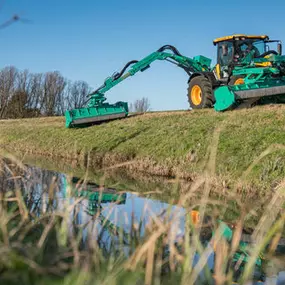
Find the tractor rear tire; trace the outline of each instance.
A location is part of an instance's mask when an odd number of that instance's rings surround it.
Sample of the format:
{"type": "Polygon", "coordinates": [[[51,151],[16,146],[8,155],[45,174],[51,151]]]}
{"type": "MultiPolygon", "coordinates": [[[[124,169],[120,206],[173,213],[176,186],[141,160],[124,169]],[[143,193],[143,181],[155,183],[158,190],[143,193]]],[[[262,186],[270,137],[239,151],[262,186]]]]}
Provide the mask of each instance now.
{"type": "Polygon", "coordinates": [[[191,108],[194,109],[212,108],[214,103],[212,85],[208,79],[204,76],[197,76],[190,80],[188,90],[188,101],[191,108]]]}

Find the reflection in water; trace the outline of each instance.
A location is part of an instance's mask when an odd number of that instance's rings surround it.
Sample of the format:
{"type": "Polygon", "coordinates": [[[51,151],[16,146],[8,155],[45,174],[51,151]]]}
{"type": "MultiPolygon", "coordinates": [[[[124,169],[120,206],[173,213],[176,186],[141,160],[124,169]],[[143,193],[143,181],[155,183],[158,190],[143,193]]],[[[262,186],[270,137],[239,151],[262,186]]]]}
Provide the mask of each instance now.
{"type": "MultiPolygon", "coordinates": [[[[65,175],[57,172],[44,170],[36,167],[29,167],[27,172],[23,172],[23,179],[7,179],[13,177],[14,171],[6,167],[3,171],[4,175],[0,176],[0,186],[2,191],[9,189],[15,189],[15,186],[19,187],[25,194],[25,201],[30,211],[37,216],[50,211],[59,210],[63,210],[71,205],[76,204],[70,212],[69,227],[70,234],[82,230],[83,246],[93,239],[97,239],[98,245],[106,256],[110,256],[112,251],[123,250],[127,255],[131,254],[140,238],[145,236],[146,233],[151,230],[150,224],[166,221],[171,221],[171,227],[169,228],[170,236],[173,240],[178,241],[185,236],[185,223],[186,211],[183,207],[176,206],[157,200],[142,197],[130,192],[118,192],[114,189],[101,187],[96,183],[88,181],[82,181],[76,177],[69,178],[65,175]]],[[[285,282],[285,272],[281,272],[273,269],[270,274],[265,278],[261,258],[257,262],[256,278],[264,280],[258,284],[283,284],[280,282],[285,282]]],[[[210,269],[214,270],[214,254],[210,247],[213,245],[207,243],[208,235],[206,240],[202,240],[210,251],[208,258],[208,262],[210,269]]],[[[242,264],[243,260],[246,256],[246,251],[241,250],[235,264],[242,264]]],[[[231,229],[225,224],[221,222],[224,227],[223,234],[230,239],[231,237],[231,229]]],[[[199,260],[199,256],[197,253],[194,259],[194,266],[199,260]]],[[[203,278],[204,271],[199,274],[203,278]]],[[[167,254],[167,247],[164,252],[167,254]]]]}
{"type": "Polygon", "coordinates": [[[121,238],[126,246],[124,252],[129,255],[132,239],[143,237],[146,233],[147,227],[153,220],[154,217],[159,217],[162,219],[174,219],[172,232],[173,231],[175,235],[175,239],[183,235],[183,225],[185,221],[185,211],[183,208],[172,206],[166,203],[156,200],[141,197],[135,194],[128,192],[118,192],[114,189],[100,187],[97,183],[87,182],[81,184],[78,178],[74,177],[69,181],[64,175],[61,177],[62,185],[61,192],[67,197],[69,192],[73,193],[72,196],[81,198],[82,200],[78,206],[76,212],[76,225],[87,225],[84,230],[83,235],[84,242],[91,237],[98,238],[98,243],[105,248],[107,252],[117,244],[120,245],[121,238]],[[79,188],[75,183],[79,183],[79,188]]]}

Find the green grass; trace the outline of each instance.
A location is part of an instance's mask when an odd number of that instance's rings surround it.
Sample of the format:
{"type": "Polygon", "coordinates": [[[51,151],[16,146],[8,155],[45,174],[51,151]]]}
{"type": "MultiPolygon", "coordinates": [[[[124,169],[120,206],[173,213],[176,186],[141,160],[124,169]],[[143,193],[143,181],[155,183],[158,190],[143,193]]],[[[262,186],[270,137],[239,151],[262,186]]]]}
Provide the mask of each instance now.
{"type": "MultiPolygon", "coordinates": [[[[88,180],[97,183],[101,183],[106,187],[115,189],[118,191],[137,193],[146,198],[172,204],[177,204],[181,196],[189,192],[189,181],[180,181],[176,179],[167,179],[164,177],[148,175],[137,172],[131,172],[119,167],[109,171],[94,171],[90,168],[87,172],[84,168],[78,166],[74,167],[63,160],[54,160],[50,157],[27,155],[23,156],[19,153],[14,154],[25,164],[31,166],[35,166],[45,170],[54,171],[67,175],[88,180]]],[[[249,188],[244,187],[244,191],[238,193],[238,199],[231,200],[232,195],[235,195],[234,186],[232,187],[232,191],[227,191],[228,185],[224,185],[223,180],[214,177],[211,181],[211,190],[210,197],[214,200],[225,201],[218,206],[219,210],[224,212],[223,217],[226,222],[234,222],[240,214],[239,209],[239,203],[250,203],[250,209],[254,209],[256,216],[251,216],[246,222],[245,226],[250,230],[254,229],[259,217],[263,212],[262,205],[266,205],[274,192],[272,189],[263,192],[258,189],[249,188]],[[228,208],[224,211],[224,202],[228,204],[228,208]]],[[[199,191],[196,191],[195,195],[200,198],[203,194],[203,188],[199,191]]],[[[213,209],[208,209],[209,215],[213,209]]],[[[191,201],[196,203],[197,199],[191,201]]]]}
{"type": "MultiPolygon", "coordinates": [[[[52,181],[39,191],[39,187],[34,187],[33,183],[38,183],[38,174],[33,175],[30,170],[16,160],[0,159],[0,172],[5,175],[0,176],[0,243],[0,284],[87,284],[140,284],[144,285],[193,284],[230,284],[234,280],[241,284],[247,284],[251,280],[256,260],[261,253],[265,258],[262,262],[262,271],[267,270],[271,263],[276,273],[284,267],[284,262],[275,249],[284,230],[285,215],[283,207],[285,201],[284,182],[277,188],[272,190],[272,197],[265,200],[239,202],[240,196],[236,193],[223,192],[213,188],[206,173],[194,183],[187,183],[188,191],[180,195],[175,205],[185,208],[186,219],[185,228],[186,233],[182,239],[174,240],[170,229],[177,224],[175,218],[169,219],[167,211],[165,217],[152,215],[150,220],[145,226],[145,234],[139,238],[139,222],[126,220],[127,224],[131,223],[130,231],[120,229],[116,234],[108,224],[107,212],[103,221],[98,216],[100,207],[95,215],[90,214],[90,222],[79,222],[78,215],[80,198],[72,195],[72,191],[66,191],[67,198],[63,199],[58,194],[58,185],[52,181]],[[259,242],[247,245],[249,257],[244,270],[242,270],[243,264],[234,266],[231,262],[240,242],[240,233],[250,218],[256,218],[254,237],[259,242]],[[219,226],[218,219],[224,220],[232,207],[237,208],[234,220],[233,239],[229,242],[219,235],[219,226]],[[209,253],[209,243],[216,256],[216,261],[213,276],[207,266],[206,260],[209,253]],[[200,223],[194,225],[189,214],[193,209],[198,210],[201,217],[200,223]],[[111,243],[110,247],[98,240],[102,233],[108,231],[111,243]],[[197,265],[191,265],[194,253],[200,253],[201,259],[197,265]],[[106,224],[98,232],[94,231],[93,223],[106,224]],[[204,282],[198,280],[199,273],[205,270],[207,274],[204,282]],[[241,266],[242,272],[233,279],[233,273],[241,266]],[[208,194],[213,191],[219,191],[218,198],[208,194]],[[124,251],[126,246],[131,250],[130,255],[124,251]],[[212,219],[203,220],[204,214],[212,219]],[[83,231],[88,233],[84,239],[83,231]],[[124,232],[126,239],[122,239],[124,232]]],[[[211,159],[207,163],[207,169],[212,173],[211,163],[216,160],[216,140],[209,150],[211,159]]],[[[181,180],[172,186],[174,191],[182,186],[186,182],[181,180]]],[[[144,196],[143,185],[137,184],[137,192],[144,196]]],[[[165,185],[158,185],[158,190],[163,191],[165,185]]]]}
{"type": "MultiPolygon", "coordinates": [[[[218,113],[213,110],[206,110],[186,112],[167,112],[151,113],[81,129],[64,129],[64,117],[0,121],[0,145],[11,150],[27,151],[31,153],[76,160],[80,163],[85,165],[89,154],[91,166],[99,168],[131,160],[133,169],[144,171],[151,174],[166,175],[176,175],[184,177],[193,177],[203,171],[207,157],[207,148],[212,142],[213,133],[217,127],[221,127],[221,133],[217,152],[216,169],[217,175],[235,180],[266,150],[273,145],[280,145],[285,144],[285,106],[268,106],[222,113],[218,113]]],[[[265,187],[282,179],[285,166],[285,149],[280,148],[276,150],[272,149],[269,154],[261,158],[257,166],[253,167],[248,176],[248,181],[265,187]]]]}

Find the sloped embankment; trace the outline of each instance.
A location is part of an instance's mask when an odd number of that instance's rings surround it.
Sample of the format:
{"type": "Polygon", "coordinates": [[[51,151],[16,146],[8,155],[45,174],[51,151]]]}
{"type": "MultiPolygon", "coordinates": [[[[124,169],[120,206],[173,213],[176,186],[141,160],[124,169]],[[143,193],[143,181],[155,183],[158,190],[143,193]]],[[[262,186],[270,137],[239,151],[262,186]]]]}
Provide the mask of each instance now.
{"type": "Polygon", "coordinates": [[[0,121],[0,144],[3,148],[69,160],[99,168],[113,166],[119,163],[127,163],[128,168],[157,175],[170,176],[178,175],[186,178],[191,178],[203,171],[208,154],[207,149],[213,142],[213,134],[217,128],[221,127],[216,163],[216,174],[233,179],[239,178],[247,170],[250,181],[260,184],[267,184],[279,181],[284,177],[285,169],[285,131],[285,106],[261,106],[250,109],[221,113],[210,110],[179,112],[161,112],[149,113],[82,129],[64,129],[64,118],[60,117],[0,121]]]}

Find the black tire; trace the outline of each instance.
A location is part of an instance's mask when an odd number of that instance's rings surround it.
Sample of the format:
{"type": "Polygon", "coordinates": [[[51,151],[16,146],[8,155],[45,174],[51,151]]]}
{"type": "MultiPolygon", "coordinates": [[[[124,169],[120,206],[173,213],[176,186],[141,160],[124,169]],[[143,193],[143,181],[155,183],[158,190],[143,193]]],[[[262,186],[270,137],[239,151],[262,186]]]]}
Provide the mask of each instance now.
{"type": "Polygon", "coordinates": [[[190,80],[188,90],[188,101],[191,108],[194,109],[212,108],[214,103],[212,85],[209,80],[205,77],[201,75],[202,76],[197,76],[190,80]],[[196,100],[193,97],[192,91],[194,91],[193,87],[194,88],[198,88],[195,86],[199,86],[200,90],[201,90],[200,95],[200,100],[196,100]]]}
{"type": "Polygon", "coordinates": [[[228,84],[229,85],[235,85],[235,83],[238,79],[242,79],[245,77],[242,75],[238,75],[236,76],[232,76],[229,81],[228,84]]]}
{"type": "MultiPolygon", "coordinates": [[[[238,107],[239,109],[246,108],[250,108],[254,106],[259,104],[260,99],[244,99],[240,105],[238,107]]],[[[244,76],[242,75],[236,75],[238,76],[233,76],[231,77],[229,83],[227,84],[232,86],[235,85],[244,84],[242,83],[236,83],[236,81],[240,79],[244,79],[244,76]]]]}

